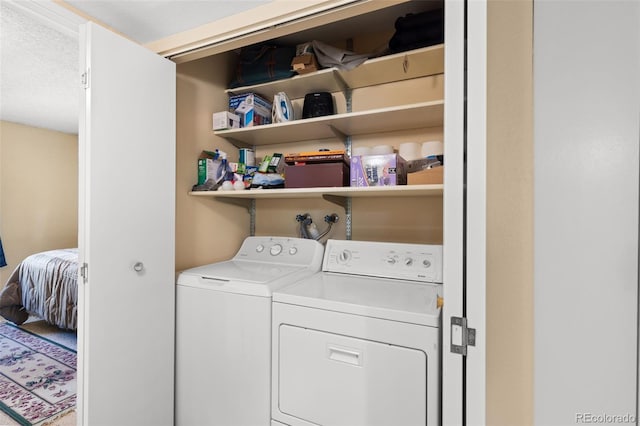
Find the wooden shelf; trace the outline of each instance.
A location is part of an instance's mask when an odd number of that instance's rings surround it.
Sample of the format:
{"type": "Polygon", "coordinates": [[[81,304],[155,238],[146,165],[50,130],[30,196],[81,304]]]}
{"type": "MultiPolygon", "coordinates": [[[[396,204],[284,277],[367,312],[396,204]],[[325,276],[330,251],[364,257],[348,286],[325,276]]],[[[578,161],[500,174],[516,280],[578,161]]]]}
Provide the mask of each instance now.
{"type": "Polygon", "coordinates": [[[303,75],[297,75],[290,78],[259,84],[228,89],[225,91],[230,95],[252,92],[257,93],[267,100],[271,102],[275,94],[279,92],[285,92],[290,99],[303,98],[307,93],[315,91],[322,92],[336,92],[344,90],[346,87],[340,78],[338,70],[334,68],[330,68],[303,75]]]}
{"type": "Polygon", "coordinates": [[[402,197],[425,196],[442,196],[443,192],[443,184],[436,185],[408,185],[377,187],[335,187],[313,188],[269,189],[259,189],[240,191],[193,191],[189,193],[190,195],[223,199],[274,199],[311,198],[321,198],[325,196],[358,198],[371,197],[402,197]]]}
{"type": "Polygon", "coordinates": [[[444,44],[440,44],[423,48],[372,59],[349,71],[339,72],[349,88],[354,89],[418,78],[444,73],[444,44]]]}
{"type": "Polygon", "coordinates": [[[354,89],[444,73],[444,43],[414,50],[371,59],[349,71],[341,71],[335,68],[323,69],[313,73],[299,75],[286,79],[254,85],[239,87],[225,90],[229,95],[250,92],[256,92],[270,101],[277,92],[285,92],[290,99],[304,98],[306,93],[323,91],[330,92],[342,91],[348,88],[354,89]]]}
{"type": "Polygon", "coordinates": [[[216,131],[214,133],[231,141],[251,146],[256,146],[330,138],[345,135],[354,135],[369,134],[402,130],[443,126],[444,104],[442,100],[414,104],[312,118],[293,121],[245,128],[216,131]]]}

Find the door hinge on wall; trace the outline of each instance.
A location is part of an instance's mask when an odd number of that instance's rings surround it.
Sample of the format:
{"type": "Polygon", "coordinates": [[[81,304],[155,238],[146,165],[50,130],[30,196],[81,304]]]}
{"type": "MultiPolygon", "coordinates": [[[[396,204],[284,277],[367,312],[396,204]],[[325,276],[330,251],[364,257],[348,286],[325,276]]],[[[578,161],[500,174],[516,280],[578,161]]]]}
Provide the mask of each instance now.
{"type": "Polygon", "coordinates": [[[88,89],[89,87],[89,69],[87,69],[87,71],[81,74],[81,84],[84,89],[88,89]]]}
{"type": "Polygon", "coordinates": [[[84,262],[80,268],[80,275],[83,279],[83,283],[86,284],[88,279],[88,264],[84,262]]]}
{"type": "Polygon", "coordinates": [[[463,317],[451,317],[451,352],[465,356],[467,355],[467,350],[468,346],[475,346],[476,334],[476,330],[472,328],[467,328],[467,318],[463,317]]]}

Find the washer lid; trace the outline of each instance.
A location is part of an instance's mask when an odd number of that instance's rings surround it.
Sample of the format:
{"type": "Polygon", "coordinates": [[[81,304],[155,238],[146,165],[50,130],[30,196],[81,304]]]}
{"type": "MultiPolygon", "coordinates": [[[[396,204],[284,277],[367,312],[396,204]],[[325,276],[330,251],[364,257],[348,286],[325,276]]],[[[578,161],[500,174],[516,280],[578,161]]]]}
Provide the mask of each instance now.
{"type": "Polygon", "coordinates": [[[265,262],[230,260],[193,268],[181,272],[178,278],[178,285],[203,288],[212,290],[269,297],[273,290],[293,282],[301,276],[306,276],[318,270],[303,266],[296,266],[265,262]]]}
{"type": "Polygon", "coordinates": [[[359,315],[438,327],[440,323],[440,309],[437,305],[437,299],[441,292],[441,284],[435,284],[370,277],[357,276],[335,273],[319,272],[297,283],[273,292],[273,301],[359,315]]]}

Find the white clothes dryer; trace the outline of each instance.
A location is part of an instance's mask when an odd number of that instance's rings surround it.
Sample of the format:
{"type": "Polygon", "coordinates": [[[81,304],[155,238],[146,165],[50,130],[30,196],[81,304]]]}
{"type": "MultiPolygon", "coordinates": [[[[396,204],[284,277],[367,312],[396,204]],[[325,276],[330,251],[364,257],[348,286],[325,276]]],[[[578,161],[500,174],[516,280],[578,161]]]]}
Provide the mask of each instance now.
{"type": "Polygon", "coordinates": [[[442,292],[442,247],[433,245],[328,240],[326,245],[322,271],[273,293],[272,372],[272,425],[312,425],[385,426],[440,425],[440,359],[441,323],[439,302],[442,292]]]}
{"type": "Polygon", "coordinates": [[[263,237],[247,237],[233,259],[183,271],[179,275],[176,288],[176,380],[175,424],[181,426],[226,425],[249,426],[270,425],[271,316],[272,292],[281,287],[298,281],[320,270],[324,251],[323,245],[313,240],[297,238],[263,237]]]}

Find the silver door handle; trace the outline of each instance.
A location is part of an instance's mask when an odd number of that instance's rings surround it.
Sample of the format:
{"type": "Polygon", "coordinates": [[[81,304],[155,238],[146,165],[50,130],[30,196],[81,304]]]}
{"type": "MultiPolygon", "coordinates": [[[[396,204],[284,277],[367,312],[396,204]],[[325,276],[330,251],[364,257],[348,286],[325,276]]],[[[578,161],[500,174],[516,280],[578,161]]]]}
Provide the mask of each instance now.
{"type": "Polygon", "coordinates": [[[143,271],[144,267],[143,263],[142,262],[138,262],[134,264],[133,268],[136,272],[140,272],[143,271]]]}

